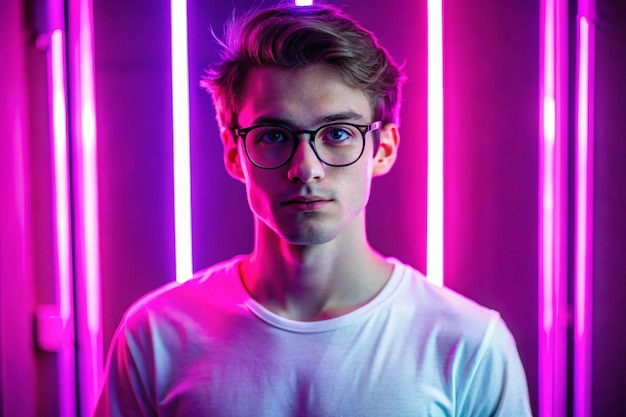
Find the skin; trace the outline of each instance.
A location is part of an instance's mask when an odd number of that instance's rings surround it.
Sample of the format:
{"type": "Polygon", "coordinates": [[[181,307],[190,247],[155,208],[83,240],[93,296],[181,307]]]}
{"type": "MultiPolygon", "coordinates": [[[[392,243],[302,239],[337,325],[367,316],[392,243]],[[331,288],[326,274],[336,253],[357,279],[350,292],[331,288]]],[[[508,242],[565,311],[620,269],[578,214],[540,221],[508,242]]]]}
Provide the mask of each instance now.
{"type": "MultiPolygon", "coordinates": [[[[330,167],[319,161],[303,135],[293,159],[280,169],[266,170],[253,166],[246,157],[242,141],[235,139],[227,128],[222,133],[225,166],[230,175],[244,183],[255,224],[255,243],[253,251],[241,264],[242,280],[252,297],[271,311],[290,319],[308,321],[332,318],[349,312],[368,302],[383,288],[393,269],[368,243],[365,226],[365,207],[369,197],[372,178],[387,173],[395,162],[399,140],[396,124],[387,124],[380,131],[380,145],[375,156],[371,132],[367,134],[365,153],[355,164],[345,167],[330,167]]],[[[316,64],[297,70],[270,68],[255,68],[249,72],[243,92],[238,121],[240,127],[247,127],[270,120],[279,121],[295,129],[314,129],[333,120],[365,125],[374,122],[372,108],[365,94],[345,83],[335,69],[322,64],[316,64]]]]}

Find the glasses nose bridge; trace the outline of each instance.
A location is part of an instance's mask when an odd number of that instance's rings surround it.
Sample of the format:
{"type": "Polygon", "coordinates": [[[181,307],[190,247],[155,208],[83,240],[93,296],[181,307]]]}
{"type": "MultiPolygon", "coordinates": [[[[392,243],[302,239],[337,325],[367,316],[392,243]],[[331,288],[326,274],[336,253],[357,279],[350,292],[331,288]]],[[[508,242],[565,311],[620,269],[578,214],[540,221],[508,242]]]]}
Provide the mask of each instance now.
{"type": "Polygon", "coordinates": [[[319,154],[315,143],[316,137],[320,129],[316,130],[303,130],[291,131],[292,136],[294,143],[292,153],[288,161],[292,161],[298,151],[298,147],[303,140],[300,139],[302,135],[308,135],[306,141],[309,145],[315,157],[319,163],[325,163],[319,154]]]}
{"type": "Polygon", "coordinates": [[[305,134],[308,135],[308,141],[313,143],[318,132],[317,130],[298,130],[296,131],[292,131],[292,135],[297,142],[298,137],[305,134]]]}
{"type": "Polygon", "coordinates": [[[294,143],[294,154],[297,149],[300,143],[299,137],[302,135],[308,135],[307,141],[311,147],[315,154],[317,158],[321,160],[317,152],[315,144],[316,137],[319,131],[320,130],[299,130],[295,131],[290,131],[293,137],[294,143]]]}

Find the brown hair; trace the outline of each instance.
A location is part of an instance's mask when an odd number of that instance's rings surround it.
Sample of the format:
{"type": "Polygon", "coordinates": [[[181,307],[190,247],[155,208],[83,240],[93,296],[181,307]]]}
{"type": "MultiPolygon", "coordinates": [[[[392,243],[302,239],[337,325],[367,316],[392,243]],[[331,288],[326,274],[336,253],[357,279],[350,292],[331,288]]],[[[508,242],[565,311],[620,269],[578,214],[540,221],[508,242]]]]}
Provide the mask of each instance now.
{"type": "Polygon", "coordinates": [[[373,108],[375,120],[380,120],[384,123],[399,122],[399,111],[403,73],[372,33],[331,5],[295,6],[291,3],[261,10],[231,21],[227,26],[223,46],[222,61],[209,69],[201,82],[201,86],[211,93],[216,109],[218,121],[221,127],[231,129],[237,127],[237,114],[239,107],[239,99],[248,70],[255,67],[272,67],[296,69],[317,63],[324,63],[337,69],[346,83],[365,92],[373,108]]]}

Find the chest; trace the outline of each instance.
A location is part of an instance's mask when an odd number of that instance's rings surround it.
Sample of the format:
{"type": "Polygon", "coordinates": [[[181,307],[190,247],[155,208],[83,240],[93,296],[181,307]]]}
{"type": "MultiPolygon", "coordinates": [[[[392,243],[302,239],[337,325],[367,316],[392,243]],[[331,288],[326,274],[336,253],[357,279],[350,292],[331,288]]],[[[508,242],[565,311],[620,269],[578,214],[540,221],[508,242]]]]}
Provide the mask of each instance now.
{"type": "Polygon", "coordinates": [[[445,410],[451,410],[451,391],[444,357],[431,354],[425,345],[412,337],[399,337],[390,330],[361,328],[356,327],[339,332],[302,334],[255,328],[232,330],[219,335],[195,334],[183,344],[167,346],[156,360],[157,399],[158,407],[163,415],[174,416],[192,415],[197,416],[371,416],[448,415],[445,410]]]}

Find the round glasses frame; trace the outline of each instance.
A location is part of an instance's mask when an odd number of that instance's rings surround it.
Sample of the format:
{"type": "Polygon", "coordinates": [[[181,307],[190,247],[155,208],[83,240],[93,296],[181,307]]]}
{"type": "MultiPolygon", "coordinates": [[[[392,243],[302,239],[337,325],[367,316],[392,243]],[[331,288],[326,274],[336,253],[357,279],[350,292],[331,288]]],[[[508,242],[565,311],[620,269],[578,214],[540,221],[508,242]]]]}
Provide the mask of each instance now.
{"type": "Polygon", "coordinates": [[[287,164],[294,156],[300,142],[296,137],[303,134],[309,135],[308,142],[319,161],[329,166],[338,167],[343,167],[351,165],[357,162],[361,157],[365,148],[366,133],[371,131],[375,131],[381,128],[382,122],[378,121],[367,125],[358,125],[350,123],[339,122],[322,125],[315,130],[293,130],[285,125],[267,124],[256,125],[245,128],[236,128],[234,133],[242,139],[247,158],[255,166],[262,169],[277,169],[287,164]],[[283,129],[290,133],[293,141],[293,147],[287,159],[277,166],[264,166],[253,160],[248,150],[246,139],[249,132],[255,129],[265,127],[275,127],[283,129]],[[335,164],[325,161],[320,155],[316,147],[316,140],[318,132],[333,126],[350,126],[355,128],[361,133],[362,139],[361,149],[357,157],[351,162],[343,164],[335,164]]]}

